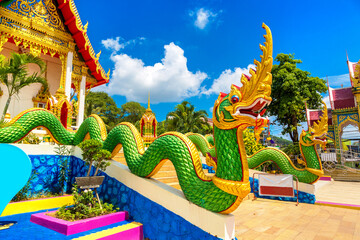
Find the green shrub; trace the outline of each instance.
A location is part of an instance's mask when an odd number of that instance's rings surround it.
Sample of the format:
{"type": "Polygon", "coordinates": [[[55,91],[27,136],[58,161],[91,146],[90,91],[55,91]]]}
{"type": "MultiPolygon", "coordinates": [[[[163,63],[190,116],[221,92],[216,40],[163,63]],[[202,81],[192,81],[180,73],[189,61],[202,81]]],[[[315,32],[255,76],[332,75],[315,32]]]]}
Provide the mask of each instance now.
{"type": "Polygon", "coordinates": [[[120,209],[118,208],[114,208],[113,204],[102,203],[102,210],[97,200],[94,196],[92,190],[85,190],[79,193],[79,190],[75,184],[72,189],[72,194],[74,202],[74,206],[70,207],[66,205],[60,208],[56,213],[56,217],[64,220],[71,221],[75,221],[94,217],[108,214],[116,212],[120,209]]]}
{"type": "Polygon", "coordinates": [[[63,145],[57,144],[54,151],[58,156],[59,154],[59,168],[57,185],[55,188],[55,192],[63,194],[67,182],[69,178],[70,172],[69,166],[70,162],[70,155],[71,153],[67,146],[63,145]]]}
{"type": "Polygon", "coordinates": [[[102,149],[103,145],[99,140],[94,139],[90,139],[85,141],[84,141],[78,145],[81,149],[83,151],[82,155],[84,162],[85,160],[86,165],[89,165],[89,170],[88,168],[87,176],[90,176],[91,168],[93,164],[96,168],[96,170],[94,174],[95,177],[99,171],[97,170],[101,170],[105,171],[105,169],[111,164],[108,162],[104,160],[110,160],[111,158],[111,154],[108,150],[102,149]]]}

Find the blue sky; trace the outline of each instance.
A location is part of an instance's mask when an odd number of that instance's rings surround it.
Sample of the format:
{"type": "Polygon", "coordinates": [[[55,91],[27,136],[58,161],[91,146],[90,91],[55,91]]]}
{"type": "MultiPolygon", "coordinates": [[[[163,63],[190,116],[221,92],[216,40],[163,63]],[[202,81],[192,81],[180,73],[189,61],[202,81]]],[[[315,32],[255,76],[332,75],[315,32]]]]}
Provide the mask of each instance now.
{"type": "MultiPolygon", "coordinates": [[[[342,81],[345,87],[349,85],[346,57],[346,50],[352,62],[360,60],[360,48],[358,44],[360,34],[358,22],[360,10],[360,1],[355,0],[341,1],[238,1],[234,0],[222,1],[177,0],[172,1],[148,0],[141,1],[127,0],[116,1],[110,0],[103,2],[89,0],[87,1],[75,1],[83,24],[89,21],[88,34],[95,52],[102,51],[100,61],[105,70],[111,69],[111,85],[97,89],[106,91],[114,98],[118,106],[132,100],[138,101],[146,106],[147,92],[151,92],[151,108],[156,114],[159,121],[164,120],[167,113],[183,100],[187,100],[196,106],[197,110],[203,109],[209,112],[220,91],[229,92],[231,82],[240,85],[240,74],[247,71],[254,58],[260,59],[259,43],[263,43],[265,31],[260,27],[263,21],[272,29],[274,48],[274,58],[279,53],[294,53],[296,58],[303,61],[299,68],[311,72],[312,76],[329,77],[331,87],[339,87],[342,81]]],[[[281,128],[275,126],[272,132],[277,134],[281,128]]]]}

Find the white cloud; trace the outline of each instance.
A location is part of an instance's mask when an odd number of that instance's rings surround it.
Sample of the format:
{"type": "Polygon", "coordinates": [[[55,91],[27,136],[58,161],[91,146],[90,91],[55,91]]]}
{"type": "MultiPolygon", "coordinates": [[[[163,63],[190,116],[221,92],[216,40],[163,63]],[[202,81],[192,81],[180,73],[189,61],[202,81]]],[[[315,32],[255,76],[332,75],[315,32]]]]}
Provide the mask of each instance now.
{"type": "Polygon", "coordinates": [[[151,103],[168,102],[178,102],[186,98],[198,95],[201,91],[200,87],[203,81],[207,78],[207,74],[199,71],[195,73],[189,71],[187,67],[187,59],[184,55],[183,49],[173,43],[164,46],[165,50],[165,55],[161,62],[157,63],[152,66],[145,66],[144,62],[140,59],[133,58],[126,54],[119,54],[113,53],[110,59],[114,62],[115,66],[108,86],[97,87],[95,91],[105,91],[112,95],[121,95],[126,97],[127,101],[135,101],[143,103],[147,102],[148,91],[150,90],[151,98],[151,103]]]}
{"type": "Polygon", "coordinates": [[[195,27],[200,28],[198,29],[203,29],[207,26],[209,22],[214,21],[218,14],[211,11],[207,9],[201,8],[194,13],[192,10],[189,14],[191,17],[195,16],[195,20],[194,23],[195,27]]]}
{"type": "Polygon", "coordinates": [[[256,66],[253,64],[249,64],[246,68],[240,68],[238,67],[234,69],[234,71],[228,69],[222,72],[219,78],[215,79],[213,82],[212,86],[207,90],[203,90],[203,92],[202,93],[207,95],[214,94],[219,94],[220,92],[229,93],[231,85],[234,84],[240,87],[242,86],[240,79],[242,74],[250,75],[249,74],[250,67],[251,68],[255,69],[256,66]]]}
{"type": "Polygon", "coordinates": [[[342,84],[344,88],[345,87],[350,87],[351,85],[349,74],[350,73],[345,73],[347,74],[344,74],[333,76],[324,77],[322,78],[326,80],[328,78],[329,83],[330,87],[335,88],[340,88],[342,84]]]}
{"type": "Polygon", "coordinates": [[[322,101],[325,102],[325,103],[327,107],[327,108],[331,108],[329,97],[330,96],[327,96],[323,98],[322,101]]]}
{"type": "Polygon", "coordinates": [[[125,47],[124,44],[120,44],[119,41],[120,41],[120,37],[116,37],[116,39],[111,38],[104,40],[101,41],[101,42],[104,46],[106,49],[114,51],[119,51],[119,50],[124,48],[125,47]]]}
{"type": "Polygon", "coordinates": [[[124,41],[124,39],[120,37],[116,37],[115,39],[111,38],[105,39],[107,40],[102,40],[101,42],[105,48],[114,52],[118,52],[119,50],[123,49],[127,46],[132,44],[136,44],[138,41],[141,45],[142,43],[142,41],[147,40],[143,37],[140,37],[136,39],[133,39],[128,41],[124,41]]]}

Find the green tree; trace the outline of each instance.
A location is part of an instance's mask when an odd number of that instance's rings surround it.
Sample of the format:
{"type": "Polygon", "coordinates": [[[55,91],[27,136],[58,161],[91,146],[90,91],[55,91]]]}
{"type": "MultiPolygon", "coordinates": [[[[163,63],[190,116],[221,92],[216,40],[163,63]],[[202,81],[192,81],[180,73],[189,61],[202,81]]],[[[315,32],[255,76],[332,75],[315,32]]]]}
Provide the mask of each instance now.
{"type": "Polygon", "coordinates": [[[41,59],[30,54],[24,54],[12,53],[11,57],[5,61],[2,56],[0,59],[0,81],[4,84],[8,91],[8,98],[5,105],[1,119],[2,121],[7,111],[12,98],[14,95],[18,95],[21,89],[33,83],[40,83],[47,89],[48,86],[45,78],[41,77],[42,73],[46,70],[46,65],[41,59]],[[28,64],[35,64],[40,67],[40,72],[34,72],[33,74],[29,74],[28,69],[28,64]]]}
{"type": "Polygon", "coordinates": [[[158,122],[157,125],[157,136],[159,136],[164,133],[166,132],[166,120],[165,120],[161,122],[158,122]]]}
{"type": "Polygon", "coordinates": [[[145,112],[146,111],[145,107],[141,106],[138,102],[134,102],[132,101],[126,103],[121,106],[122,119],[120,120],[123,122],[129,122],[137,126],[138,125],[141,118],[145,112]]]}
{"type": "Polygon", "coordinates": [[[85,117],[87,117],[91,115],[92,114],[96,114],[100,116],[106,125],[107,126],[107,130],[111,130],[120,120],[121,116],[121,112],[119,108],[117,106],[115,102],[107,93],[103,92],[88,92],[90,93],[86,96],[85,105],[85,117]]]}
{"type": "Polygon", "coordinates": [[[184,101],[175,107],[175,111],[168,113],[167,118],[167,131],[177,131],[183,133],[191,132],[205,134],[211,132],[211,128],[209,128],[209,124],[207,122],[208,113],[204,110],[195,111],[195,106],[186,101],[184,101]]]}
{"type": "Polygon", "coordinates": [[[326,92],[327,88],[324,80],[317,77],[311,77],[309,72],[297,68],[297,64],[301,63],[302,61],[294,58],[294,54],[287,54],[279,53],[275,59],[279,64],[273,66],[272,71],[273,80],[271,96],[273,100],[268,109],[269,114],[277,117],[275,122],[283,127],[282,135],[288,133],[291,139],[294,143],[298,142],[298,132],[297,127],[300,126],[300,123],[305,121],[305,100],[310,108],[316,108],[320,107],[322,96],[319,94],[326,92]]]}
{"type": "Polygon", "coordinates": [[[293,143],[291,142],[293,141],[290,141],[281,137],[277,137],[277,136],[270,135],[273,141],[280,146],[285,146],[293,143]]]}
{"type": "Polygon", "coordinates": [[[297,143],[293,143],[289,144],[281,148],[281,150],[285,152],[290,158],[291,159],[295,159],[295,157],[300,155],[301,154],[300,151],[299,144],[297,143]]]}
{"type": "Polygon", "coordinates": [[[248,128],[243,131],[243,139],[245,147],[246,153],[249,156],[255,153],[259,150],[265,147],[260,143],[256,142],[254,131],[253,129],[249,128],[248,128]]]}
{"type": "Polygon", "coordinates": [[[82,155],[84,162],[85,160],[86,165],[90,165],[86,176],[90,176],[92,166],[94,165],[96,168],[95,172],[93,176],[97,176],[98,170],[102,170],[105,171],[105,170],[110,164],[110,163],[106,161],[111,159],[111,154],[108,150],[102,149],[103,145],[99,140],[94,139],[90,139],[82,142],[78,145],[82,151],[82,155]]]}

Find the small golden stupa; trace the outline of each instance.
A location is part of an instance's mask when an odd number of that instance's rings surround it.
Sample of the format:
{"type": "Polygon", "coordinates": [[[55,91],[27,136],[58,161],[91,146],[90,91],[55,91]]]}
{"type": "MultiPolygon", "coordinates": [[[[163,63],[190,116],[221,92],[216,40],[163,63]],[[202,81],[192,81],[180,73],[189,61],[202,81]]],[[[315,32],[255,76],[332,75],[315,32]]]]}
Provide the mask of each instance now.
{"type": "Polygon", "coordinates": [[[143,139],[145,147],[148,147],[157,137],[156,133],[157,125],[157,121],[155,115],[150,108],[150,94],[149,92],[148,101],[148,107],[143,115],[141,119],[140,126],[141,135],[143,139]]]}

